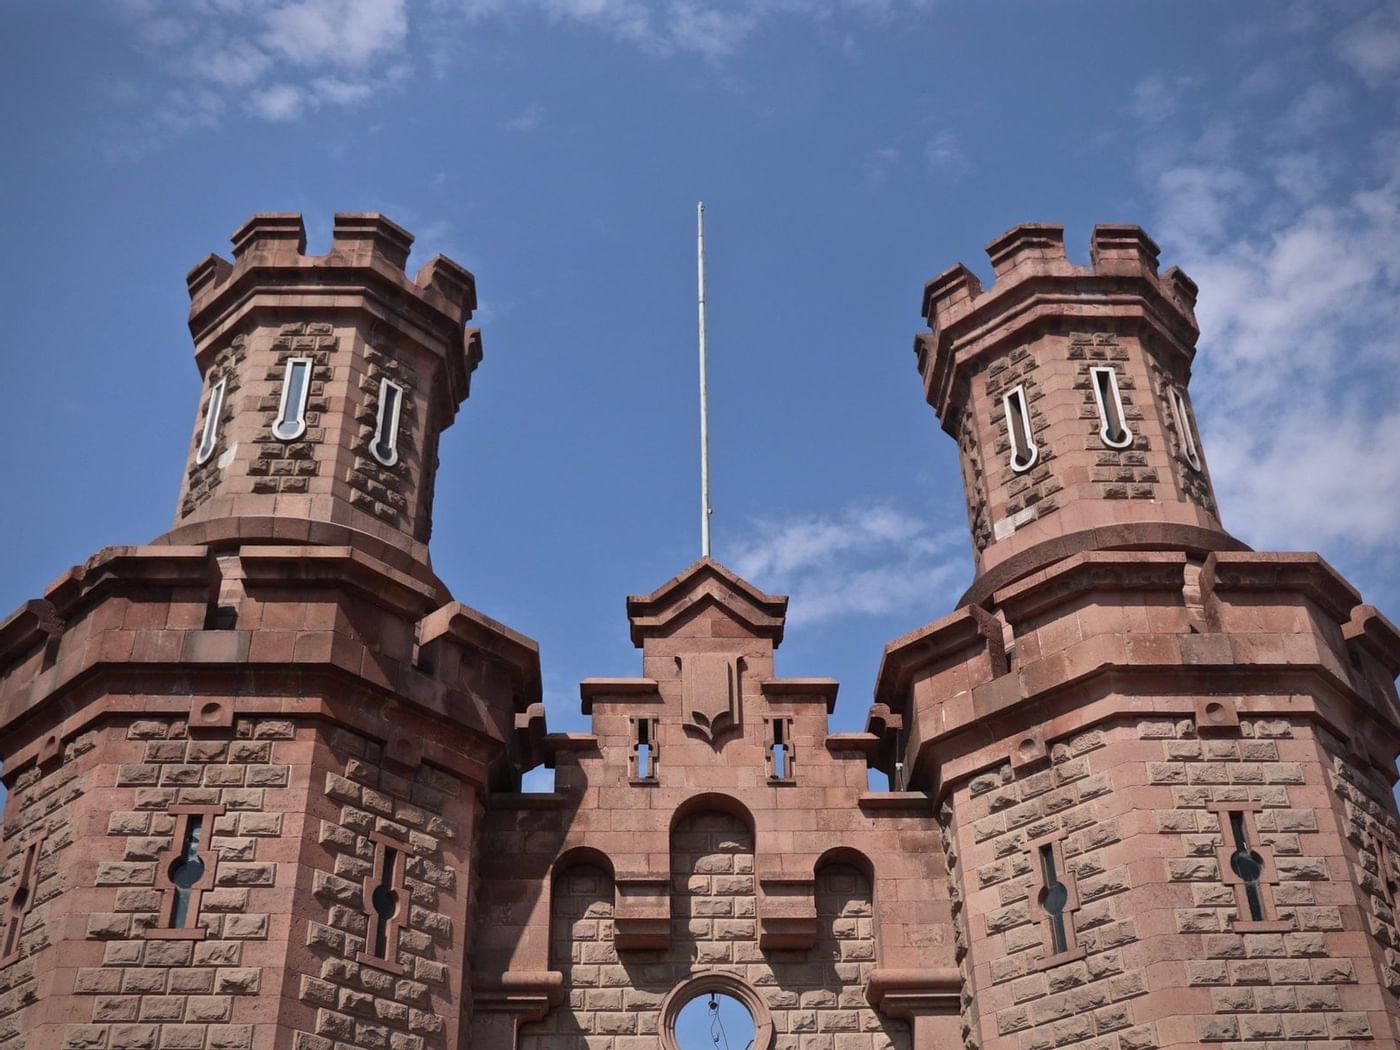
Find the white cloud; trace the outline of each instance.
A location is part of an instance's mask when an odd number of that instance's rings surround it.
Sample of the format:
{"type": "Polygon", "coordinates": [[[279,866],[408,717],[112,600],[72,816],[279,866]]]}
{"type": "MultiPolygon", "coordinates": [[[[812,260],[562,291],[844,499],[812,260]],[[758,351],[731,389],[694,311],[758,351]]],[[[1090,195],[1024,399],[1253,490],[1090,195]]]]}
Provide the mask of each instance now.
{"type": "Polygon", "coordinates": [[[938,172],[953,173],[965,169],[968,163],[955,134],[944,129],[932,136],[924,146],[924,157],[931,168],[938,172]]]}
{"type": "Polygon", "coordinates": [[[529,106],[515,116],[506,121],[504,127],[508,130],[528,133],[539,128],[543,122],[545,111],[543,106],[537,103],[529,106]]]}
{"type": "Polygon", "coordinates": [[[1369,16],[1345,28],[1336,38],[1335,49],[1342,61],[1372,86],[1379,86],[1400,77],[1400,10],[1391,4],[1377,9],[1369,16]]]}
{"type": "Polygon", "coordinates": [[[1185,76],[1168,77],[1154,73],[1145,77],[1134,86],[1129,111],[1139,120],[1151,123],[1160,123],[1178,112],[1183,96],[1195,82],[1193,78],[1185,76]]]}
{"type": "Polygon", "coordinates": [[[126,5],[137,47],[146,52],[160,84],[154,91],[160,102],[145,107],[142,126],[128,130],[119,152],[137,154],[162,145],[165,140],[195,128],[215,126],[231,113],[243,112],[268,121],[289,122],[325,106],[353,106],[370,100],[378,89],[403,79],[408,23],[406,0],[204,0],[196,5],[180,0],[146,0],[126,5]]]}
{"type": "Polygon", "coordinates": [[[737,573],[766,588],[791,595],[789,624],[811,624],[853,616],[886,614],[947,605],[952,586],[966,577],[967,564],[961,531],[938,534],[924,521],[885,504],[836,512],[760,521],[753,525],[749,536],[738,542],[731,564],[737,573]]]}

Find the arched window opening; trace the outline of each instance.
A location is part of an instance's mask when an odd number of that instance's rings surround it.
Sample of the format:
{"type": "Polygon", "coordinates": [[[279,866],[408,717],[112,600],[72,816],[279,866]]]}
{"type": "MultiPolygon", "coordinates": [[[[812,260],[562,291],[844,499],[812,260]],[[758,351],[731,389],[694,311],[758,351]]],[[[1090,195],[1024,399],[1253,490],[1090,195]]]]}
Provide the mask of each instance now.
{"type": "Polygon", "coordinates": [[[220,379],[211,390],[206,409],[200,440],[196,455],[196,463],[201,465],[208,461],[217,445],[220,420],[226,388],[226,379],[220,379]]]}
{"type": "Polygon", "coordinates": [[[713,991],[694,997],[682,1007],[677,1017],[675,1032],[679,1050],[749,1050],[753,1045],[755,1028],[752,1016],[740,1001],[732,996],[721,992],[713,991]]]}
{"type": "Polygon", "coordinates": [[[1198,472],[1202,469],[1202,465],[1192,426],[1191,417],[1185,397],[1181,391],[1173,386],[1168,388],[1168,398],[1179,439],[1180,450],[1182,457],[1190,467],[1198,472]]]}
{"type": "Polygon", "coordinates": [[[1133,440],[1133,435],[1127,423],[1120,394],[1116,371],[1112,367],[1097,366],[1090,369],[1093,390],[1099,413],[1100,423],[1099,436],[1108,447],[1118,449],[1129,447],[1133,440]]]}
{"type": "Polygon", "coordinates": [[[371,445],[372,454],[384,466],[394,466],[399,459],[398,444],[398,434],[403,395],[402,387],[387,379],[382,379],[380,389],[378,411],[375,437],[371,445]]]}
{"type": "Polygon", "coordinates": [[[1010,455],[1009,464],[1013,471],[1020,473],[1028,470],[1037,462],[1038,452],[1031,432],[1029,409],[1024,387],[1019,384],[1003,396],[1004,409],[1010,444],[1010,455]]]}
{"type": "Polygon", "coordinates": [[[273,428],[274,436],[280,440],[289,441],[299,438],[306,430],[305,410],[310,384],[312,362],[311,358],[289,358],[286,364],[283,379],[278,416],[273,428]]]}

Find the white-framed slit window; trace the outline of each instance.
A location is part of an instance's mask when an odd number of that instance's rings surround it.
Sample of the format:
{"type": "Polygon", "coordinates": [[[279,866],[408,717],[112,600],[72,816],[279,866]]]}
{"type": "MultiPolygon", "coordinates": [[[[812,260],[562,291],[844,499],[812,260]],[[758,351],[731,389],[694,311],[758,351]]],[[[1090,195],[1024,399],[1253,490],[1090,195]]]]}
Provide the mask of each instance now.
{"type": "Polygon", "coordinates": [[[306,429],[305,411],[311,379],[313,361],[309,358],[293,357],[286,362],[282,386],[278,416],[273,428],[275,438],[286,441],[294,440],[302,436],[306,429]]]}
{"type": "Polygon", "coordinates": [[[196,463],[201,465],[208,461],[217,446],[220,422],[226,389],[226,378],[222,378],[212,388],[207,404],[199,443],[196,454],[196,463]]]}
{"type": "Polygon", "coordinates": [[[1127,448],[1132,444],[1133,434],[1127,423],[1120,394],[1116,370],[1105,366],[1095,366],[1090,369],[1091,383],[1098,409],[1100,423],[1099,436],[1107,447],[1117,449],[1127,448]]]}
{"type": "Polygon", "coordinates": [[[1029,409],[1024,386],[1018,385],[1002,396],[1010,444],[1010,455],[1009,464],[1013,471],[1019,473],[1029,470],[1038,459],[1038,451],[1031,431],[1029,409]]]}
{"type": "Polygon", "coordinates": [[[386,466],[394,466],[399,459],[398,442],[399,425],[403,399],[403,388],[386,378],[381,380],[376,430],[371,446],[371,452],[380,463],[386,466]]]}
{"type": "Polygon", "coordinates": [[[1203,467],[1195,439],[1188,405],[1182,392],[1174,386],[1168,386],[1167,390],[1169,402],[1178,434],[1181,456],[1192,469],[1199,472],[1203,467]]]}

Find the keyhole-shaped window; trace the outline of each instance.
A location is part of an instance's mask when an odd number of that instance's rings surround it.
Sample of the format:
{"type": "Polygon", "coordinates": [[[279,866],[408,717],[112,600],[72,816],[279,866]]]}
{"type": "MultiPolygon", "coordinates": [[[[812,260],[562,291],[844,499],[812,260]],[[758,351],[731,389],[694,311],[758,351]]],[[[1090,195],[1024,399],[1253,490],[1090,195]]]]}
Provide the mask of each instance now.
{"type": "Polygon", "coordinates": [[[205,865],[199,853],[204,818],[196,813],[188,818],[180,855],[172,864],[169,870],[169,878],[175,889],[174,901],[169,927],[176,929],[185,928],[188,924],[192,891],[204,876],[205,865]]]}
{"type": "Polygon", "coordinates": [[[1108,447],[1120,449],[1128,447],[1133,442],[1133,435],[1126,421],[1115,369],[1109,367],[1097,366],[1090,369],[1093,389],[1099,413],[1100,423],[1099,436],[1108,447]]]}
{"type": "Polygon", "coordinates": [[[1068,951],[1068,935],[1064,911],[1069,899],[1068,890],[1057,873],[1054,849],[1050,843],[1040,846],[1039,855],[1043,885],[1039,897],[1039,903],[1049,920],[1053,954],[1058,954],[1068,951]]]}
{"type": "Polygon", "coordinates": [[[1234,811],[1229,814],[1229,822],[1235,847],[1230,856],[1230,868],[1243,882],[1251,920],[1260,921],[1264,918],[1263,901],[1259,882],[1264,870],[1263,858],[1249,846],[1244,812],[1234,811]]]}
{"type": "Polygon", "coordinates": [[[1190,414],[1184,395],[1175,386],[1168,387],[1168,398],[1179,437],[1180,449],[1183,458],[1192,469],[1198,472],[1203,468],[1192,427],[1190,414]]]}
{"type": "Polygon", "coordinates": [[[371,901],[375,914],[375,921],[372,948],[373,955],[379,958],[387,958],[389,924],[397,914],[400,895],[394,885],[398,854],[397,850],[386,846],[383,853],[380,880],[371,894],[371,901]]]}
{"type": "Polygon", "coordinates": [[[273,429],[274,436],[280,440],[291,441],[301,436],[306,430],[305,413],[313,361],[308,358],[289,358],[286,364],[283,380],[278,417],[273,429]]]}
{"type": "Polygon", "coordinates": [[[209,459],[217,445],[220,420],[226,387],[226,379],[220,379],[211,390],[207,405],[199,444],[196,455],[196,463],[201,465],[209,459]]]}
{"type": "Polygon", "coordinates": [[[402,387],[387,379],[382,379],[380,389],[377,422],[375,436],[371,446],[372,455],[384,466],[393,466],[398,460],[398,434],[403,395],[402,387]]]}
{"type": "Polygon", "coordinates": [[[33,893],[32,889],[36,876],[36,869],[40,842],[35,840],[26,846],[18,876],[18,880],[7,907],[7,922],[1,959],[7,960],[19,951],[23,924],[28,913],[33,893]]]}
{"type": "Polygon", "coordinates": [[[1031,431],[1029,409],[1024,387],[1019,385],[1002,396],[1010,444],[1010,467],[1018,473],[1030,470],[1039,456],[1031,431]]]}

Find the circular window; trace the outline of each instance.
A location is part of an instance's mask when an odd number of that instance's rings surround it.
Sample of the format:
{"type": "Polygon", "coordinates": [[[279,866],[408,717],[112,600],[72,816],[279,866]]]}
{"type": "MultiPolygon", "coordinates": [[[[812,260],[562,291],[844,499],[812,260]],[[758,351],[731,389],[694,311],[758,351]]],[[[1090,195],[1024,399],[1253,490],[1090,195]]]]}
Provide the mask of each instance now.
{"type": "Polygon", "coordinates": [[[661,1005],[661,1043],[664,1050],[770,1050],[773,1038],[773,1023],[767,1005],[752,987],[733,974],[715,971],[697,973],[670,992],[661,1005]]]}

